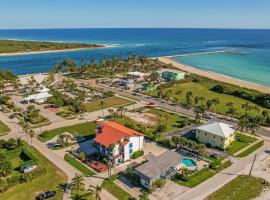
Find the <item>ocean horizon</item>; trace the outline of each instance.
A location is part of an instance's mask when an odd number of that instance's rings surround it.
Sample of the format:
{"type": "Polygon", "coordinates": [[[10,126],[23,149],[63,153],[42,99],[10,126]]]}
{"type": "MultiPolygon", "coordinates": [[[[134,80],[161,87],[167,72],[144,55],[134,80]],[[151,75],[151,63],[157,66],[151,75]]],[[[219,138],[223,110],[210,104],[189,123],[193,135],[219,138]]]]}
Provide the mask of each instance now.
{"type": "Polygon", "coordinates": [[[66,58],[70,58],[75,60],[79,64],[84,57],[89,62],[91,58],[98,60],[104,57],[111,56],[127,56],[131,52],[140,55],[146,55],[149,57],[153,57],[174,55],[223,50],[236,50],[241,52],[238,54],[225,54],[225,53],[190,56],[182,57],[174,57],[176,61],[205,70],[246,81],[267,86],[270,86],[270,30],[264,29],[178,29],[175,28],[127,29],[120,28],[116,29],[107,28],[101,29],[93,29],[84,28],[80,29],[18,29],[0,30],[0,39],[42,41],[91,43],[102,44],[112,46],[112,48],[91,49],[62,52],[46,53],[23,55],[0,56],[0,69],[9,70],[19,75],[46,72],[50,70],[56,62],[59,62],[66,58]]]}

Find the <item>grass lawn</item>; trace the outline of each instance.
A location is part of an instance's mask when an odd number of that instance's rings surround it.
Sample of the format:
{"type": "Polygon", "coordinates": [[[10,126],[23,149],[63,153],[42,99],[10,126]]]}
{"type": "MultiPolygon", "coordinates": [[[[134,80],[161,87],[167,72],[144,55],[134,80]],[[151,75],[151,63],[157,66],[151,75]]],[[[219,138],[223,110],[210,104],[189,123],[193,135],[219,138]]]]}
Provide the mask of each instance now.
{"type": "Polygon", "coordinates": [[[264,142],[263,140],[259,142],[247,149],[238,155],[236,156],[239,157],[243,157],[247,156],[258,149],[263,146],[264,142]]]}
{"type": "MultiPolygon", "coordinates": [[[[33,155],[38,159],[40,166],[45,167],[47,171],[47,173],[43,176],[39,177],[28,183],[24,183],[13,186],[3,193],[0,194],[0,199],[10,200],[27,199],[34,199],[35,197],[38,193],[50,190],[55,190],[57,193],[55,200],[62,200],[62,198],[63,192],[57,190],[57,186],[62,183],[66,183],[67,182],[67,178],[65,174],[48,160],[40,154],[37,150],[33,149],[32,150],[33,155]]],[[[16,160],[12,160],[12,165],[16,166],[18,164],[19,160],[14,159],[16,160]]]]}
{"type": "Polygon", "coordinates": [[[10,131],[9,127],[1,121],[0,122],[0,136],[4,135],[5,134],[10,131]]]}
{"type": "Polygon", "coordinates": [[[98,100],[84,104],[87,112],[92,112],[97,110],[101,110],[102,108],[102,106],[100,104],[101,101],[104,101],[104,108],[114,107],[119,106],[130,105],[134,103],[135,102],[124,98],[123,98],[115,96],[111,97],[105,98],[101,100],[98,100]]]}
{"type": "Polygon", "coordinates": [[[256,141],[257,139],[254,137],[249,136],[239,133],[237,133],[236,136],[236,140],[229,145],[225,150],[227,152],[231,154],[234,154],[242,149],[246,147],[250,144],[256,141]]]}
{"type": "Polygon", "coordinates": [[[268,186],[268,183],[263,180],[263,179],[250,176],[239,176],[215,192],[206,199],[209,200],[228,200],[226,199],[233,200],[249,200],[254,198],[258,196],[264,188],[268,186]]]}
{"type": "MultiPolygon", "coordinates": [[[[242,114],[243,114],[242,104],[243,104],[248,101],[230,95],[222,94],[211,91],[209,90],[215,85],[214,81],[204,81],[203,83],[201,82],[188,82],[184,83],[176,84],[172,87],[167,89],[164,89],[164,93],[165,92],[170,89],[172,90],[172,94],[171,96],[180,100],[180,103],[185,104],[185,94],[190,91],[192,92],[193,96],[194,97],[198,96],[198,97],[202,96],[203,97],[207,100],[209,99],[218,98],[220,102],[220,104],[216,106],[215,111],[215,112],[223,114],[226,114],[227,109],[225,105],[226,105],[226,103],[230,101],[233,102],[234,106],[237,110],[238,116],[242,114]],[[180,90],[182,94],[177,94],[180,90]]],[[[157,96],[157,90],[153,90],[148,93],[149,94],[155,96],[157,96]]],[[[256,104],[249,102],[251,104],[250,105],[254,106],[256,104]]],[[[258,107],[262,110],[264,109],[259,106],[258,107]]],[[[194,102],[193,100],[193,104],[194,106],[194,102]]]]}
{"type": "Polygon", "coordinates": [[[56,136],[65,132],[68,132],[74,135],[78,135],[88,137],[94,137],[95,134],[96,124],[95,122],[84,122],[86,123],[82,123],[70,126],[54,129],[49,131],[44,134],[38,136],[39,140],[40,140],[44,142],[49,140],[56,136]]]}
{"type": "Polygon", "coordinates": [[[105,189],[118,199],[121,200],[128,200],[132,197],[130,195],[121,188],[114,183],[113,181],[115,181],[118,177],[117,173],[116,175],[111,176],[110,180],[104,180],[102,184],[102,187],[105,189]]]}
{"type": "Polygon", "coordinates": [[[87,167],[85,166],[81,163],[72,157],[68,154],[65,154],[64,159],[70,164],[81,172],[82,172],[83,175],[89,175],[87,176],[95,175],[95,173],[87,167]]]}
{"type": "Polygon", "coordinates": [[[213,170],[207,168],[203,169],[194,174],[189,176],[188,181],[178,180],[174,181],[180,185],[186,186],[187,187],[192,188],[198,185],[208,179],[216,174],[217,173],[213,170]]]}
{"type": "Polygon", "coordinates": [[[168,133],[175,131],[188,125],[192,124],[192,121],[188,120],[186,125],[184,121],[188,119],[187,118],[173,113],[167,112],[163,110],[154,108],[145,108],[148,109],[145,113],[150,113],[154,115],[159,115],[160,117],[160,122],[156,125],[154,126],[141,124],[127,117],[117,118],[115,118],[116,121],[121,124],[125,126],[129,127],[146,135],[151,138],[155,132],[158,125],[164,125],[166,128],[167,123],[167,127],[165,131],[162,132],[165,136],[167,132],[168,133]]]}

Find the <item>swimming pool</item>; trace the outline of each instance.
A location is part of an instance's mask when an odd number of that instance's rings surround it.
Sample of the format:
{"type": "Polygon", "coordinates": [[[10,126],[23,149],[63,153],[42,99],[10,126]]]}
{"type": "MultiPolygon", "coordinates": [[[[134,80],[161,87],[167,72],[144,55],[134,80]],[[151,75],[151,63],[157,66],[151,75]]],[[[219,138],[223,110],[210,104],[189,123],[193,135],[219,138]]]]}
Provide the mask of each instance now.
{"type": "Polygon", "coordinates": [[[196,162],[192,159],[189,159],[185,158],[180,161],[187,167],[193,167],[197,166],[196,162]]]}

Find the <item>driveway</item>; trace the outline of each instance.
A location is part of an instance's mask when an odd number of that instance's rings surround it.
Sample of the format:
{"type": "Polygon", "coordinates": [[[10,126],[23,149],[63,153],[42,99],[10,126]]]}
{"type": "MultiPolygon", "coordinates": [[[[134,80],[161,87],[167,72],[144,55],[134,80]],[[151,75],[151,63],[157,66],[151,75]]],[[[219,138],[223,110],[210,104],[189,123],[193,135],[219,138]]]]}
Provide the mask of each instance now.
{"type": "Polygon", "coordinates": [[[162,188],[158,189],[149,196],[150,198],[150,199],[167,200],[167,199],[169,200],[177,198],[180,195],[189,190],[190,190],[189,188],[182,186],[179,185],[170,180],[167,180],[165,184],[162,188]],[[153,197],[155,198],[151,198],[151,196],[153,197]]]}

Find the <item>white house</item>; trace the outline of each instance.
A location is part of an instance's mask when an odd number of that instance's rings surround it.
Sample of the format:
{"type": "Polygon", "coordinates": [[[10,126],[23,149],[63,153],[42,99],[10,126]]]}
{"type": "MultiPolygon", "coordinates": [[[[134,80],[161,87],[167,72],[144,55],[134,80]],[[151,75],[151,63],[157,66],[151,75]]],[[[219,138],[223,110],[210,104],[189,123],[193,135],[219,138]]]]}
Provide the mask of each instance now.
{"type": "Polygon", "coordinates": [[[205,125],[200,126],[196,128],[196,138],[197,138],[199,142],[203,143],[209,146],[216,147],[223,149],[225,149],[227,147],[235,140],[236,130],[230,125],[220,122],[213,121],[205,125]]]}
{"type": "Polygon", "coordinates": [[[23,101],[29,103],[29,102],[42,103],[46,102],[49,97],[52,97],[52,95],[47,92],[39,92],[41,93],[34,94],[24,98],[23,101]]]}
{"type": "Polygon", "coordinates": [[[129,72],[127,73],[127,77],[131,79],[143,79],[144,77],[148,75],[148,74],[137,71],[133,71],[135,72],[129,72]]]}
{"type": "Polygon", "coordinates": [[[132,154],[138,150],[142,150],[144,143],[144,135],[136,131],[126,127],[122,125],[112,121],[98,121],[97,124],[98,124],[97,129],[96,136],[94,140],[96,143],[96,151],[100,154],[106,156],[110,159],[116,164],[122,163],[132,158],[132,154]]]}

